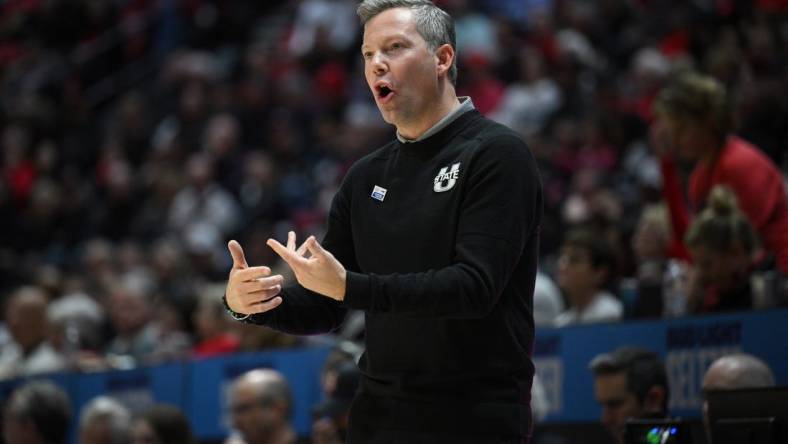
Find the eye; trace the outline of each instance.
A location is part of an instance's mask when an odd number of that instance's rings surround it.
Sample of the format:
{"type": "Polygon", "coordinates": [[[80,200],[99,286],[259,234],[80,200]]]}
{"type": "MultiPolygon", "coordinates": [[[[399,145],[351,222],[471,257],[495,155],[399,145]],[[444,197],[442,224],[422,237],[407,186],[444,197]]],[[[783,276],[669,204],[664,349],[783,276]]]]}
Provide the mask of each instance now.
{"type": "Polygon", "coordinates": [[[402,44],[398,42],[395,42],[391,44],[391,49],[393,50],[397,50],[402,48],[403,46],[402,44]]]}
{"type": "Polygon", "coordinates": [[[370,51],[366,51],[362,53],[363,57],[363,58],[367,60],[372,58],[372,52],[370,51]]]}

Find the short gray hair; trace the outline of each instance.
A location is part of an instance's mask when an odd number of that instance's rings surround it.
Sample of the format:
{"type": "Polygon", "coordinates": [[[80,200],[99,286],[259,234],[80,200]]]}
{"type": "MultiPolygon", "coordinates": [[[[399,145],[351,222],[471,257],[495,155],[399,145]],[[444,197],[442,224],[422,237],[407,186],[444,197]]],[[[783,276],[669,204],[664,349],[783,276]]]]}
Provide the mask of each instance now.
{"type": "Polygon", "coordinates": [[[130,442],[129,435],[131,429],[132,419],[130,411],[118,401],[113,398],[106,396],[98,396],[91,401],[81,410],[80,428],[84,428],[94,423],[99,423],[106,424],[109,430],[111,438],[113,444],[124,444],[130,442]]]}
{"type": "Polygon", "coordinates": [[[453,18],[446,12],[438,7],[428,0],[363,0],[356,9],[363,27],[374,17],[388,9],[399,8],[407,8],[412,11],[416,21],[416,30],[425,41],[430,49],[434,51],[443,44],[450,44],[455,50],[455,57],[449,71],[449,79],[453,85],[456,85],[457,77],[456,34],[453,18]]]}

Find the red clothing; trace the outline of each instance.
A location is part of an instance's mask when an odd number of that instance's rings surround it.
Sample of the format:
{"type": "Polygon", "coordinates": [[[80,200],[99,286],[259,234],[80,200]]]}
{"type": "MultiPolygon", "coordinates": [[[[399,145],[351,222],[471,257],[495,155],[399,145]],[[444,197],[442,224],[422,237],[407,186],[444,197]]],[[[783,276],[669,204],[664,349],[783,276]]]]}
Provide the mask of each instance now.
{"type": "Polygon", "coordinates": [[[228,333],[224,333],[220,335],[203,341],[195,345],[193,352],[194,356],[199,357],[207,357],[231,353],[238,351],[240,347],[240,341],[235,335],[228,333]]]}
{"type": "MultiPolygon", "coordinates": [[[[737,196],[739,206],[756,229],[766,250],[775,255],[778,268],[784,273],[788,274],[788,205],[781,172],[777,168],[763,153],[746,141],[737,137],[729,137],[714,165],[697,164],[690,176],[688,196],[691,208],[696,212],[702,208],[711,189],[718,184],[728,185],[737,196]]],[[[688,226],[687,209],[681,202],[681,196],[677,191],[677,177],[669,162],[663,162],[663,195],[668,202],[675,236],[682,240],[688,226]]]]}

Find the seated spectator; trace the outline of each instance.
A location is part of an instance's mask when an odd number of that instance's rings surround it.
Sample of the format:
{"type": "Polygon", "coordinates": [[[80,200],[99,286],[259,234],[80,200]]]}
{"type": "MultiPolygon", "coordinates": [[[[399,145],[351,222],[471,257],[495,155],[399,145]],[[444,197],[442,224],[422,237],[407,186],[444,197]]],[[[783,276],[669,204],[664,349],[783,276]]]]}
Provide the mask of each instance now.
{"type": "Polygon", "coordinates": [[[292,394],[288,383],[282,374],[272,369],[256,369],[243,374],[234,381],[230,391],[229,405],[232,427],[238,432],[227,439],[226,444],[291,444],[300,443],[291,423],[293,404],[292,394]]]}
{"type": "Polygon", "coordinates": [[[670,241],[672,237],[667,209],[662,205],[652,205],[644,207],[631,240],[632,248],[636,261],[637,298],[632,309],[632,317],[676,317],[686,314],[686,300],[684,293],[686,286],[685,278],[688,266],[686,262],[669,257],[670,241]],[[677,294],[676,298],[670,297],[677,294]]]}
{"type": "Polygon", "coordinates": [[[336,371],[336,377],[334,387],[328,394],[326,399],[314,407],[313,412],[312,437],[312,444],[341,444],[345,442],[347,430],[350,406],[359,386],[360,372],[355,362],[345,362],[336,371]]]}
{"type": "Polygon", "coordinates": [[[207,286],[201,293],[198,300],[197,308],[193,314],[193,322],[197,339],[193,351],[194,357],[208,357],[234,352],[240,349],[240,341],[237,335],[229,330],[230,326],[224,306],[220,299],[216,298],[217,293],[212,291],[215,286],[207,286]]]}
{"type": "Polygon", "coordinates": [[[158,333],[152,321],[152,298],[149,283],[127,276],[111,290],[109,301],[109,316],[116,335],[110,343],[107,349],[107,356],[110,361],[116,358],[131,360],[131,365],[147,360],[153,353],[157,346],[158,333]]]}
{"type": "Polygon", "coordinates": [[[50,381],[34,381],[17,388],[11,395],[4,412],[3,435],[6,443],[33,444],[65,444],[67,440],[71,410],[68,397],[64,391],[50,381]]]}
{"type": "Polygon", "coordinates": [[[37,287],[23,287],[16,290],[9,299],[5,311],[5,320],[13,341],[5,347],[0,356],[0,379],[4,379],[62,370],[65,366],[65,360],[53,347],[47,339],[47,320],[46,316],[48,301],[43,291],[37,287]]]}
{"type": "Polygon", "coordinates": [[[63,295],[48,305],[47,313],[50,329],[49,340],[55,349],[65,358],[69,369],[75,369],[88,370],[97,359],[104,346],[103,326],[106,320],[102,307],[92,298],[84,293],[74,292],[63,295]]]}
{"type": "Polygon", "coordinates": [[[752,227],[746,216],[738,210],[735,196],[728,187],[718,186],[711,191],[707,207],[693,222],[686,233],[685,242],[691,253],[693,260],[693,267],[689,284],[688,307],[691,312],[705,312],[725,310],[748,309],[752,308],[752,300],[750,292],[750,273],[753,267],[757,245],[757,239],[752,227]]]}
{"type": "Polygon", "coordinates": [[[533,308],[534,322],[537,327],[554,325],[556,317],[564,311],[565,307],[563,298],[559,289],[548,275],[540,271],[537,271],[535,282],[533,308]]]}
{"type": "MultiPolygon", "coordinates": [[[[710,390],[729,390],[751,388],[772,387],[776,384],[773,372],[765,362],[750,354],[739,353],[724,356],[717,359],[711,364],[704,374],[702,382],[702,389],[704,393],[710,390]]],[[[710,443],[711,441],[711,429],[708,418],[708,402],[704,399],[702,410],[705,430],[710,443]]]]}
{"type": "Polygon", "coordinates": [[[605,289],[606,285],[613,280],[615,269],[614,253],[605,238],[586,230],[577,230],[569,233],[564,243],[558,265],[558,285],[564,292],[569,302],[569,309],[560,314],[555,321],[555,325],[559,327],[574,324],[619,321],[623,315],[623,306],[617,298],[605,289]]]}
{"type": "Polygon", "coordinates": [[[191,348],[189,336],[180,327],[181,319],[177,308],[173,307],[174,302],[162,297],[154,301],[152,295],[155,289],[152,281],[145,276],[134,274],[126,274],[121,278],[121,282],[115,285],[110,294],[109,313],[116,335],[107,348],[107,358],[110,365],[124,367],[130,365],[154,363],[185,358],[191,348]]]}
{"type": "Polygon", "coordinates": [[[156,405],[147,410],[135,418],[133,423],[131,435],[131,444],[193,444],[196,442],[193,436],[189,422],[185,415],[178,408],[168,405],[156,405]]]}
{"type": "Polygon", "coordinates": [[[93,399],[82,409],[79,420],[79,444],[130,444],[131,420],[131,415],[127,408],[109,396],[100,396],[93,399]]]}
{"type": "Polygon", "coordinates": [[[664,364],[654,352],[642,348],[632,347],[621,347],[613,351],[596,356],[589,365],[594,377],[594,390],[596,399],[602,409],[601,423],[611,432],[616,444],[623,444],[626,420],[631,419],[665,418],[668,414],[669,388],[664,364]]]}
{"type": "Polygon", "coordinates": [[[676,169],[672,162],[672,155],[695,165],[689,180],[688,196],[691,210],[697,212],[707,204],[714,186],[720,184],[730,187],[740,203],[742,210],[760,236],[767,251],[776,257],[778,268],[788,275],[788,202],[783,183],[783,175],[770,159],[756,147],[744,140],[732,135],[732,113],[724,86],[713,78],[697,74],[685,74],[661,91],[654,102],[656,120],[652,129],[652,137],[655,147],[663,156],[663,193],[670,209],[674,233],[679,239],[683,238],[689,222],[676,169]]]}

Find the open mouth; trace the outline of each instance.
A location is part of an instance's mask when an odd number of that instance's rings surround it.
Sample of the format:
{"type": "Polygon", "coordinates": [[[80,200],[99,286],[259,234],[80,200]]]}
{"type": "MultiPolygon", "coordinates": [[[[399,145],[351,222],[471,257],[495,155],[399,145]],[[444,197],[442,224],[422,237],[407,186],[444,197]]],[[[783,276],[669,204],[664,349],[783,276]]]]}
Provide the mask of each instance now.
{"type": "Polygon", "coordinates": [[[384,83],[381,83],[376,86],[378,97],[381,99],[386,99],[390,97],[394,92],[392,88],[388,85],[384,83]]]}

